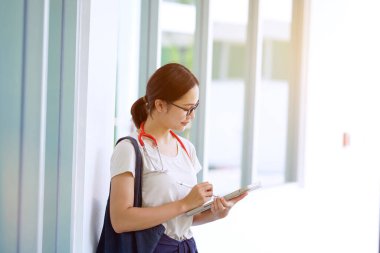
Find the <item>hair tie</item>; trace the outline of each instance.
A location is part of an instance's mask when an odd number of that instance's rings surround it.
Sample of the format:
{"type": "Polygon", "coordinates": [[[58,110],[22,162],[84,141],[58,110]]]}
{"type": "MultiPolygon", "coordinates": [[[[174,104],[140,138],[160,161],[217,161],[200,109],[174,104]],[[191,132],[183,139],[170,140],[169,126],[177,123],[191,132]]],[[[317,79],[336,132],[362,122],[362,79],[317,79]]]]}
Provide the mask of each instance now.
{"type": "Polygon", "coordinates": [[[149,103],[148,103],[146,95],[142,97],[143,100],[147,109],[149,108],[149,103]]]}

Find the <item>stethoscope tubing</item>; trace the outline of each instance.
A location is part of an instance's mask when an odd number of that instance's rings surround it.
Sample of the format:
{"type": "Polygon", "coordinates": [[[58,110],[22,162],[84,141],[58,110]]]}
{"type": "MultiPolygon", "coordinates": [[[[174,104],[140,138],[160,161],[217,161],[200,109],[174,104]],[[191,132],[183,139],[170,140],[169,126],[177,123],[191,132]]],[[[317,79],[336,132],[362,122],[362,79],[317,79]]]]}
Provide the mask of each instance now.
{"type": "MultiPolygon", "coordinates": [[[[142,137],[145,137],[152,140],[154,144],[154,145],[158,150],[158,144],[156,139],[151,135],[146,133],[144,129],[144,122],[142,122],[140,126],[138,138],[138,140],[141,146],[146,150],[145,148],[145,144],[142,139],[142,137]]],[[[178,136],[171,130],[170,131],[171,135],[178,141],[180,145],[184,150],[190,159],[190,156],[185,146],[178,136]]]]}
{"type": "MultiPolygon", "coordinates": [[[[151,164],[157,172],[158,171],[164,171],[163,161],[162,160],[160,152],[158,148],[158,144],[156,139],[151,135],[146,133],[144,129],[144,122],[142,122],[140,126],[138,137],[138,140],[140,144],[143,149],[146,156],[149,160],[151,164]],[[161,168],[162,169],[157,169],[149,155],[146,149],[144,141],[143,142],[142,138],[145,137],[153,141],[154,145],[154,147],[157,151],[160,160],[161,168]]],[[[171,135],[177,140],[182,148],[183,148],[190,160],[191,161],[190,155],[189,154],[186,148],[183,143],[180,139],[174,132],[170,130],[171,135]]]]}

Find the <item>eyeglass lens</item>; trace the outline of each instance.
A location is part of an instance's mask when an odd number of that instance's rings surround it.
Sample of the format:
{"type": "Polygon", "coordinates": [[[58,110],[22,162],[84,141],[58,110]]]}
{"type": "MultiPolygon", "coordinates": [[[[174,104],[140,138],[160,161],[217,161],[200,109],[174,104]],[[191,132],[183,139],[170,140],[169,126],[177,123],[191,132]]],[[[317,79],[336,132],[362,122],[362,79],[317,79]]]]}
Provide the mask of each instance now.
{"type": "Polygon", "coordinates": [[[193,107],[188,110],[186,116],[189,116],[192,112],[196,110],[199,104],[199,102],[197,102],[193,107]]]}

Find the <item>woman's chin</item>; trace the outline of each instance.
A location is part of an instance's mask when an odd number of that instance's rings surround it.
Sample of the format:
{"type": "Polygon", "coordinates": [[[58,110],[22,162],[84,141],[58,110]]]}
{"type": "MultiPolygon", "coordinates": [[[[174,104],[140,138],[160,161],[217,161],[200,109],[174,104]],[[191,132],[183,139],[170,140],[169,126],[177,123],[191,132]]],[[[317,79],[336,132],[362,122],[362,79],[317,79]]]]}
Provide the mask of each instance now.
{"type": "Polygon", "coordinates": [[[178,125],[175,129],[172,129],[179,132],[183,132],[188,126],[188,124],[185,125],[181,123],[182,124],[178,125]]]}

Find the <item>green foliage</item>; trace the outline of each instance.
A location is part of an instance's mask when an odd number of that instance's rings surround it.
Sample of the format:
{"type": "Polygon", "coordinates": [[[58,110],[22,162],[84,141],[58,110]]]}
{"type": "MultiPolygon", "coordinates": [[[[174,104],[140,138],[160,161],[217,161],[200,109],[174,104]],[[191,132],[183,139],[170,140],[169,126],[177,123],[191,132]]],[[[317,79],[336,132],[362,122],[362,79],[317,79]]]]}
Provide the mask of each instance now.
{"type": "Polygon", "coordinates": [[[190,47],[180,47],[173,45],[169,45],[171,46],[166,46],[162,48],[161,57],[161,65],[162,65],[173,62],[182,64],[191,70],[192,70],[193,66],[193,59],[194,51],[192,46],[190,47]]]}

